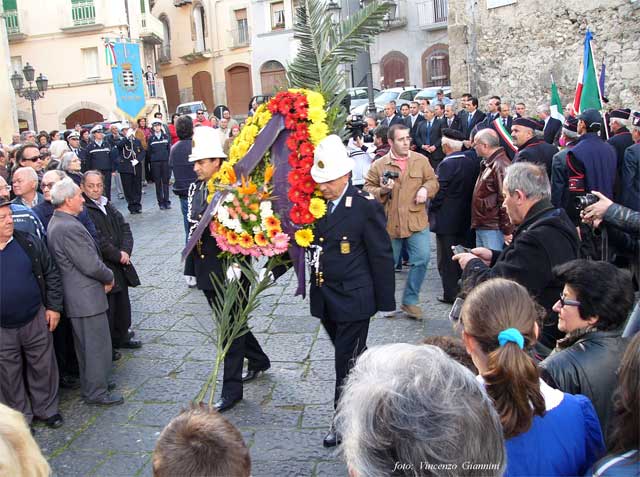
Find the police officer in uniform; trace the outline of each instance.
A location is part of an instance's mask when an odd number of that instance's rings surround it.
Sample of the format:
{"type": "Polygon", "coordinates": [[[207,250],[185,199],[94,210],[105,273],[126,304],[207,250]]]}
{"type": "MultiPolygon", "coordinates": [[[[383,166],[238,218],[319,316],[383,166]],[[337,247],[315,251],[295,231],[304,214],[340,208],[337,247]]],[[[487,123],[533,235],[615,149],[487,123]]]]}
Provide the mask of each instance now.
{"type": "Polygon", "coordinates": [[[168,136],[164,133],[161,120],[155,119],[151,122],[153,131],[148,140],[147,156],[150,163],[152,179],[155,184],[157,202],[161,210],[171,209],[171,203],[169,197],[169,183],[170,177],[169,160],[170,140],[168,136]]]}
{"type": "MultiPolygon", "coordinates": [[[[365,350],[370,317],[378,311],[395,311],[395,284],[393,255],[390,239],[386,231],[386,221],[382,206],[368,193],[355,188],[350,182],[350,175],[354,164],[338,136],[332,135],[323,140],[316,148],[311,174],[327,202],[327,214],[316,223],[314,243],[309,251],[308,258],[312,267],[310,291],[311,314],[320,319],[334,346],[336,377],[334,401],[334,409],[339,399],[341,388],[356,358],[365,350]]],[[[340,442],[332,422],[330,430],[323,442],[324,447],[332,447],[340,442]]]]}
{"type": "MultiPolygon", "coordinates": [[[[270,367],[270,360],[260,346],[253,333],[249,330],[246,334],[234,340],[224,360],[223,383],[220,400],[213,405],[220,412],[230,409],[243,398],[243,382],[250,381],[270,367]],[[248,372],[244,377],[242,373],[244,357],[248,358],[248,372]]],[[[207,182],[219,169],[223,160],[227,157],[222,150],[219,133],[211,127],[202,126],[194,129],[192,152],[188,161],[193,163],[198,180],[190,185],[188,193],[188,217],[190,228],[190,239],[208,206],[208,193],[207,182]]],[[[222,274],[226,273],[218,256],[221,252],[207,226],[197,244],[187,257],[184,272],[188,283],[193,283],[203,292],[210,304],[214,298],[214,287],[210,277],[212,273],[222,278],[222,274]]]]}
{"type": "Polygon", "coordinates": [[[129,210],[131,214],[140,214],[142,210],[141,202],[142,190],[142,174],[143,176],[142,164],[146,152],[143,148],[141,143],[135,136],[133,130],[126,125],[121,130],[121,137],[116,144],[116,149],[118,157],[118,169],[122,181],[123,191],[129,210]]]}
{"type": "Polygon", "coordinates": [[[111,180],[114,169],[114,161],[110,144],[104,140],[104,130],[102,125],[98,124],[91,129],[92,139],[86,149],[80,150],[80,158],[82,162],[82,173],[91,170],[99,170],[102,174],[104,178],[104,195],[111,201],[111,180]]]}
{"type": "Polygon", "coordinates": [[[514,141],[518,147],[518,151],[513,158],[513,163],[525,161],[534,163],[545,166],[549,179],[551,176],[551,169],[553,157],[558,151],[557,147],[544,141],[543,129],[545,124],[533,118],[525,117],[527,118],[517,118],[513,121],[512,130],[512,134],[514,141]]]}

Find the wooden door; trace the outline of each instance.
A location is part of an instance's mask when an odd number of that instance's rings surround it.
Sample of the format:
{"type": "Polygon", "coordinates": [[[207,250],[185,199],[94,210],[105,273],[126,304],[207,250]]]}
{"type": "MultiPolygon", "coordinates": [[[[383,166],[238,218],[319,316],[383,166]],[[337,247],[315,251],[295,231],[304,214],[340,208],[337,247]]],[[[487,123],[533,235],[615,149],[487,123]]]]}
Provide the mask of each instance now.
{"type": "Polygon", "coordinates": [[[166,96],[167,100],[167,105],[169,113],[174,113],[180,103],[180,97],[178,80],[177,75],[171,75],[163,77],[163,83],[166,96]]]}
{"type": "Polygon", "coordinates": [[[260,75],[261,79],[261,90],[263,95],[274,95],[279,90],[283,88],[286,84],[286,73],[284,67],[278,61],[269,61],[262,66],[260,75]]]}
{"type": "Polygon", "coordinates": [[[249,67],[241,65],[230,67],[226,72],[226,81],[227,103],[232,115],[243,115],[247,114],[249,103],[252,96],[251,77],[249,67]]]}
{"type": "Polygon", "coordinates": [[[384,79],[384,84],[386,88],[405,86],[409,84],[408,71],[408,61],[404,55],[396,54],[390,54],[382,61],[382,67],[384,79]]]}
{"type": "Polygon", "coordinates": [[[74,112],[67,117],[65,121],[66,128],[70,129],[74,127],[78,122],[82,125],[87,124],[102,122],[105,120],[102,114],[94,110],[88,109],[81,109],[74,112]]]}
{"type": "Polygon", "coordinates": [[[212,79],[210,73],[205,71],[200,71],[194,75],[192,79],[193,97],[193,101],[203,101],[207,107],[207,110],[211,113],[213,110],[215,105],[214,103],[212,79]]]}

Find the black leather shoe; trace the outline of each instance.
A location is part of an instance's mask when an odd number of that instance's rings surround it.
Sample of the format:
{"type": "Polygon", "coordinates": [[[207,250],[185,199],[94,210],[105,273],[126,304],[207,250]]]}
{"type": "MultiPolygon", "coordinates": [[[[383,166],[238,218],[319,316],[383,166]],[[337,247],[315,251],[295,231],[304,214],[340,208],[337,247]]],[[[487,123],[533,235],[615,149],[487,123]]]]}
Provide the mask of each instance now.
{"type": "Polygon", "coordinates": [[[128,339],[130,340],[135,337],[135,331],[131,329],[128,329],[128,339]]]}
{"type": "Polygon", "coordinates": [[[242,400],[242,398],[237,399],[233,399],[224,397],[221,397],[220,401],[215,402],[213,406],[215,410],[221,413],[233,408],[236,404],[242,400]]]}
{"type": "Polygon", "coordinates": [[[95,400],[91,400],[85,399],[85,403],[92,405],[109,406],[123,404],[124,400],[122,396],[118,394],[110,394],[101,399],[95,400]]]}
{"type": "Polygon", "coordinates": [[[48,427],[54,429],[60,428],[63,425],[64,421],[62,415],[58,413],[46,419],[34,418],[43,423],[48,427]]]}
{"type": "Polygon", "coordinates": [[[439,302],[449,304],[453,304],[455,300],[446,299],[445,297],[436,297],[439,302]]]}
{"type": "Polygon", "coordinates": [[[80,384],[79,379],[73,376],[67,375],[62,375],[60,378],[59,383],[60,387],[66,389],[76,389],[80,387],[80,384]]]}
{"type": "Polygon", "coordinates": [[[109,383],[108,384],[107,389],[109,392],[115,390],[117,386],[115,382],[111,382],[109,383]]]}
{"type": "Polygon", "coordinates": [[[129,341],[123,343],[118,347],[121,349],[137,349],[142,347],[142,341],[138,340],[129,339],[129,341]]]}
{"type": "Polygon", "coordinates": [[[120,353],[114,349],[112,351],[112,361],[116,361],[120,359],[121,359],[122,356],[121,353],[120,353]]]}
{"type": "Polygon", "coordinates": [[[261,375],[271,367],[267,365],[267,367],[259,369],[254,370],[250,369],[248,369],[246,373],[243,373],[242,377],[242,381],[243,383],[252,381],[261,375]]]}
{"type": "Polygon", "coordinates": [[[341,439],[337,433],[334,426],[332,425],[329,431],[323,440],[323,446],[328,448],[330,447],[334,447],[340,444],[341,443],[341,439]]]}

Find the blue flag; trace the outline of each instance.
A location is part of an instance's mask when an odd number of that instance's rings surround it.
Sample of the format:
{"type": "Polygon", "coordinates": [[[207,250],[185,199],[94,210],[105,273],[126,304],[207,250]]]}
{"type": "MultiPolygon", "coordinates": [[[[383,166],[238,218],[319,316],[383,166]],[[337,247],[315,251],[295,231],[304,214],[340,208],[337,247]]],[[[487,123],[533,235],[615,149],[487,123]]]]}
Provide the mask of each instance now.
{"type": "Polygon", "coordinates": [[[116,104],[121,111],[130,117],[131,120],[135,119],[145,106],[145,97],[141,65],[140,60],[140,52],[139,45],[134,43],[123,43],[117,42],[113,44],[115,57],[115,65],[112,65],[112,72],[113,82],[116,98],[116,104]]]}

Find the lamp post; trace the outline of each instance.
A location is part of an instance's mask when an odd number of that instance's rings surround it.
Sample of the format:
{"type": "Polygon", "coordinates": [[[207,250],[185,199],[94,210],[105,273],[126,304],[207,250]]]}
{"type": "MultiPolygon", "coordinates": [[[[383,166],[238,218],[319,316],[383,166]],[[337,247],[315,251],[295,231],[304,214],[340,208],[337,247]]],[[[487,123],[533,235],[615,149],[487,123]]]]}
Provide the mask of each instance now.
{"type": "Polygon", "coordinates": [[[15,70],[10,79],[14,90],[19,97],[22,97],[30,101],[31,105],[33,123],[33,127],[36,132],[38,131],[34,102],[44,97],[44,93],[48,87],[48,78],[41,73],[35,80],[35,88],[33,85],[35,74],[35,69],[28,62],[23,69],[24,77],[15,70]],[[28,87],[24,87],[24,80],[28,82],[28,87]]]}
{"type": "Polygon", "coordinates": [[[342,6],[333,0],[330,0],[326,6],[326,10],[330,15],[332,24],[335,26],[340,25],[342,6]]]}

